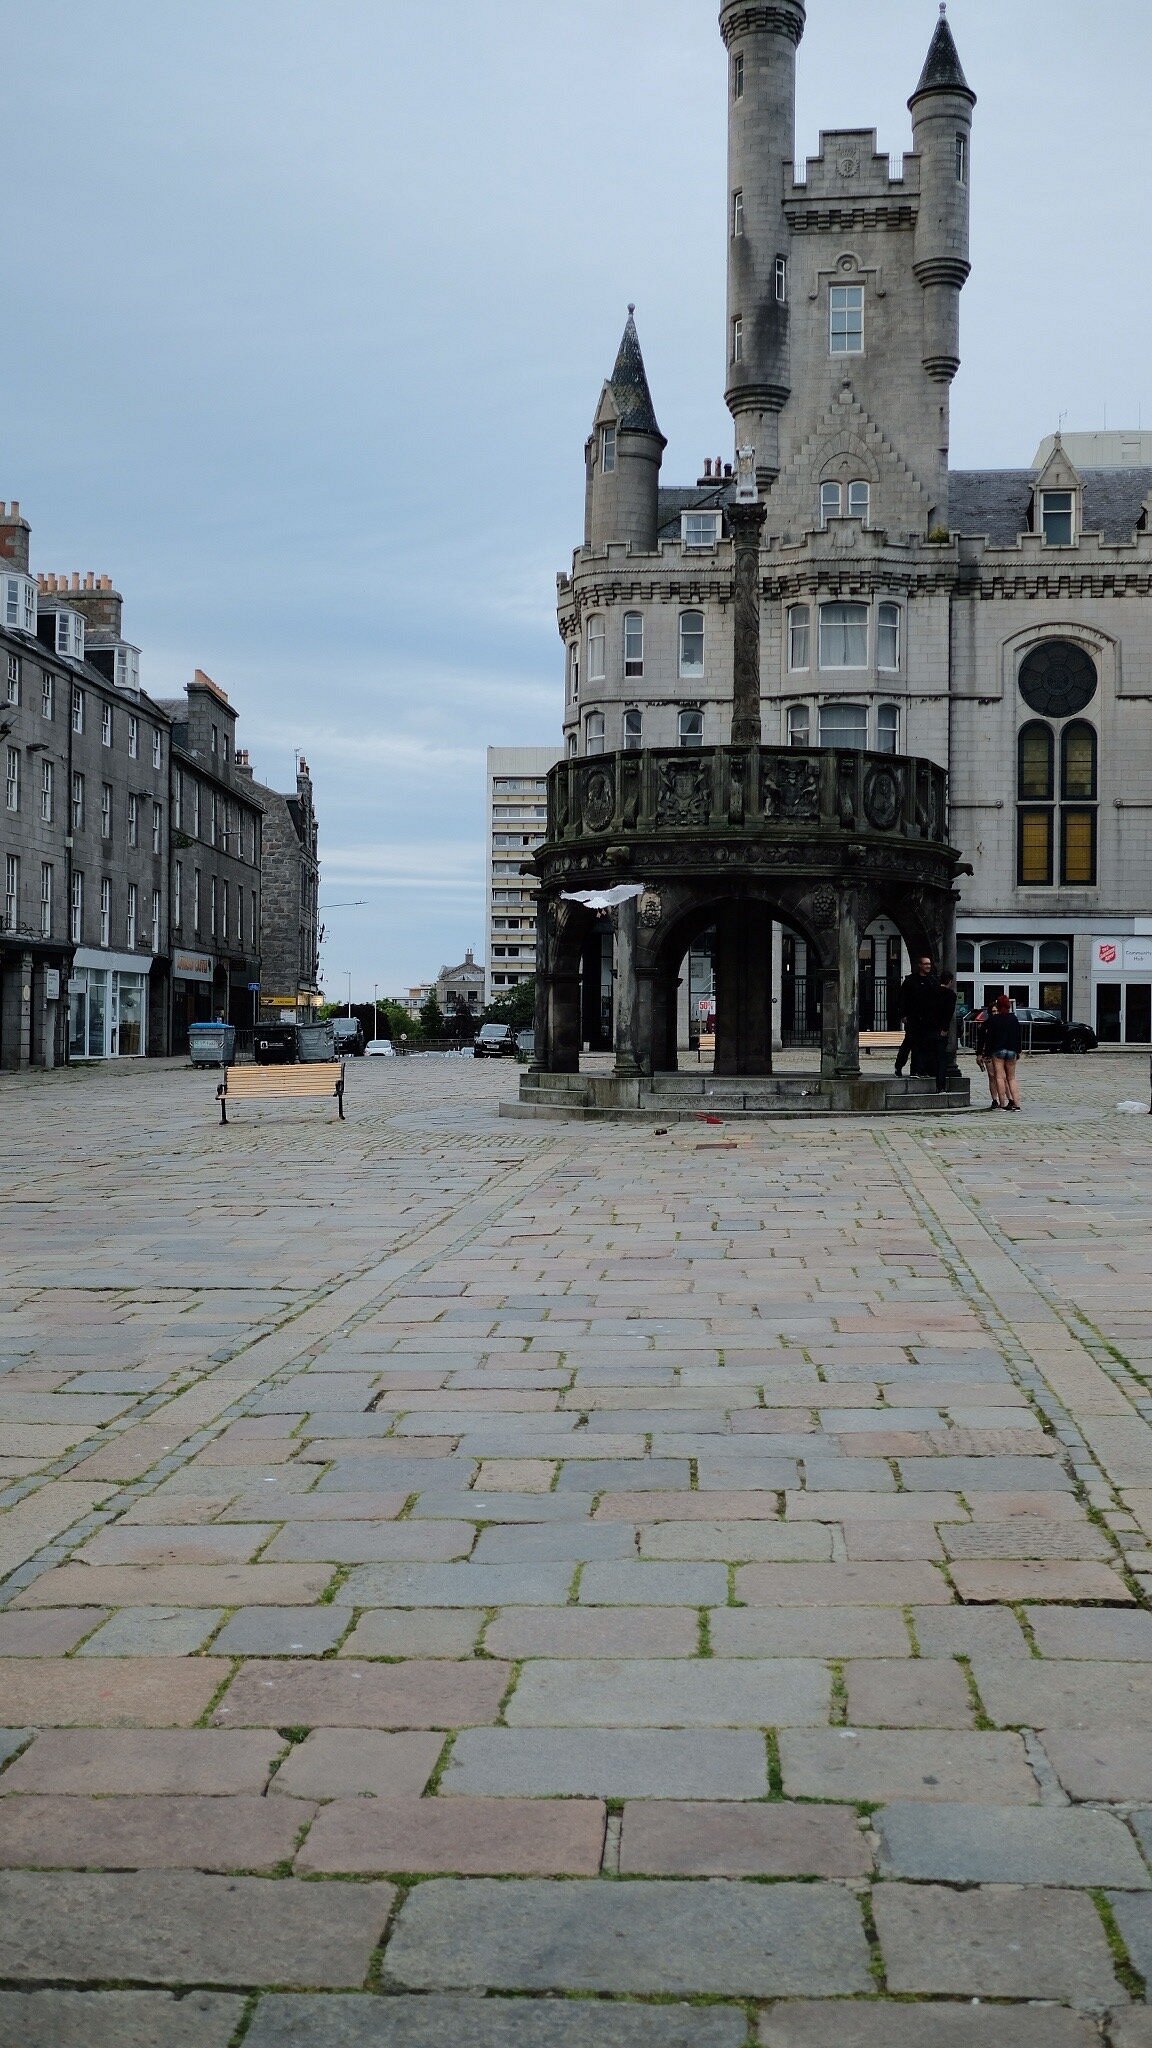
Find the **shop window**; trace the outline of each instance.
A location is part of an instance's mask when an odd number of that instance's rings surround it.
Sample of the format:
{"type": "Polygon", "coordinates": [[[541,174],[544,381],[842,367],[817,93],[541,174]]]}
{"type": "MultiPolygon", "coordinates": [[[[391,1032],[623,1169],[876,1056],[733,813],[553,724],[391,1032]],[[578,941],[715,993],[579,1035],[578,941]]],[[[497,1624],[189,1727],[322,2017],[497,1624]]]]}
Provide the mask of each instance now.
{"type": "Polygon", "coordinates": [[[975,946],[973,940],[960,938],[956,945],[956,954],[957,972],[972,974],[975,969],[975,946]]]}

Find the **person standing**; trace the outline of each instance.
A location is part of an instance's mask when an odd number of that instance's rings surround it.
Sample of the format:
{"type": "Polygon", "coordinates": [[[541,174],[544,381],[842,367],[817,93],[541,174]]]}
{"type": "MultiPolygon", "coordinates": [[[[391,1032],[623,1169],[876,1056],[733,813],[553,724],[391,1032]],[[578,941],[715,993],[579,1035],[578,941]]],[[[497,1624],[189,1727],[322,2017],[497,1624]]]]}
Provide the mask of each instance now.
{"type": "Polygon", "coordinates": [[[952,1048],[952,1032],[957,1004],[957,994],[954,974],[945,972],[940,975],[936,1003],[936,1087],[938,1094],[946,1091],[952,1048]]]}
{"type": "Polygon", "coordinates": [[[988,1043],[999,1106],[1008,1111],[1018,1111],[1020,1107],[1017,1067],[1022,1046],[1022,1028],[1008,996],[1002,994],[996,1001],[988,1031],[988,1043]]]}
{"type": "Polygon", "coordinates": [[[1001,1104],[989,1046],[989,1033],[992,1021],[992,1006],[987,1006],[977,1014],[974,1047],[978,1067],[984,1072],[989,1086],[990,1098],[989,1109],[1000,1109],[1001,1104]]]}
{"type": "Polygon", "coordinates": [[[937,1065],[935,1040],[939,987],[930,955],[923,954],[917,958],[915,970],[904,979],[899,994],[899,1011],[905,1039],[897,1058],[896,1073],[902,1073],[905,1060],[911,1052],[911,1070],[913,1075],[935,1077],[937,1065]]]}

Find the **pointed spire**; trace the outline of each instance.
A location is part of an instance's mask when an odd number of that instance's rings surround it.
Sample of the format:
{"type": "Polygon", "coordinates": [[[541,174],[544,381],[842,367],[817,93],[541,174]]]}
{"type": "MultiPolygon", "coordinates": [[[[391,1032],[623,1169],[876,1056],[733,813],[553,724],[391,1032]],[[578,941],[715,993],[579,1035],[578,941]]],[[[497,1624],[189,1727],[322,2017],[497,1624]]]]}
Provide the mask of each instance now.
{"type": "Polygon", "coordinates": [[[946,91],[966,95],[974,105],[977,98],[968,85],[946,14],[946,7],[942,4],[939,19],[919,83],[912,97],[913,101],[927,93],[946,91]]]}
{"type": "Polygon", "coordinates": [[[635,306],[629,304],[628,316],[613,372],[609,384],[619,412],[618,427],[621,431],[651,434],[663,440],[655,415],[637,330],[634,318],[635,306]]]}

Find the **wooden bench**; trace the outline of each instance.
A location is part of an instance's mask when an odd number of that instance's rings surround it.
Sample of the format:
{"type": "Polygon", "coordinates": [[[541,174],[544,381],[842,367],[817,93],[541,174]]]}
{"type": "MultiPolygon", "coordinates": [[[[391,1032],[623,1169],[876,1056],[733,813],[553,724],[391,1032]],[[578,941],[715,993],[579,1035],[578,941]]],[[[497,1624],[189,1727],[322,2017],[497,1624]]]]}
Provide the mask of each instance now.
{"type": "Polygon", "coordinates": [[[898,1051],[903,1042],[904,1035],[902,1031],[889,1031],[861,1032],[859,1036],[859,1044],[861,1052],[870,1053],[874,1051],[898,1051]]]}
{"type": "Polygon", "coordinates": [[[222,1126],[228,1124],[228,1101],[297,1099],[323,1097],[336,1100],[340,1120],[344,1120],[345,1061],[323,1062],[228,1068],[216,1091],[220,1106],[222,1126]]]}

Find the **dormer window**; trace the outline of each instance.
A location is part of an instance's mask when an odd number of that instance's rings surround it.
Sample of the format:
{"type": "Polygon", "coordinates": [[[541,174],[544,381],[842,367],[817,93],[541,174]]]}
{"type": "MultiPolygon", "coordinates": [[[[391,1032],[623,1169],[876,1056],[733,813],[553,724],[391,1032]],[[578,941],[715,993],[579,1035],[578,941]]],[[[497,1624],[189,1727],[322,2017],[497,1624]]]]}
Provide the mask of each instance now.
{"type": "Polygon", "coordinates": [[[617,431],[615,425],[606,425],[601,428],[600,441],[601,465],[602,473],[606,475],[614,472],[616,468],[617,450],[617,431]]]}
{"type": "Polygon", "coordinates": [[[114,680],[117,688],[128,692],[139,692],[139,650],[126,644],[120,644],[115,648],[114,661],[114,680]]]}
{"type": "Polygon", "coordinates": [[[1069,490],[1043,491],[1041,495],[1041,530],[1046,544],[1056,546],[1072,546],[1074,539],[1075,494],[1069,490]]]}
{"type": "Polygon", "coordinates": [[[58,654],[80,660],[84,659],[84,618],[79,614],[68,609],[55,612],[55,649],[58,654]]]}
{"type": "Polygon", "coordinates": [[[0,578],[0,597],[3,601],[3,620],[6,627],[36,634],[37,600],[36,586],[30,578],[18,575],[6,575],[0,578]]]}
{"type": "Polygon", "coordinates": [[[719,511],[682,513],[682,545],[688,549],[711,548],[717,544],[721,536],[721,515],[719,511]]]}

